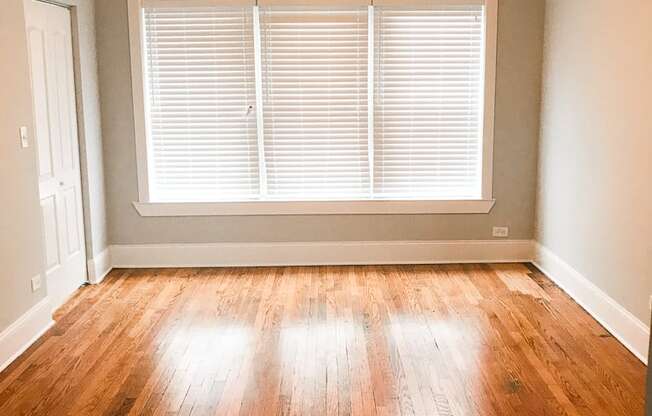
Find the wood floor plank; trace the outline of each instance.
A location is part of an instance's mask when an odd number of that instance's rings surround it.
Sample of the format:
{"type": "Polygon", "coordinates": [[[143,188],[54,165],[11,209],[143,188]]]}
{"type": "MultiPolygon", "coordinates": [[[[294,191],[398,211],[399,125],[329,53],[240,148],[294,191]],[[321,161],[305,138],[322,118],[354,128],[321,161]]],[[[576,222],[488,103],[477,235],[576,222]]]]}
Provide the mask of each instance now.
{"type": "Polygon", "coordinates": [[[114,269],[101,285],[82,287],[55,315],[56,324],[0,375],[0,415],[312,415],[447,416],[486,415],[643,416],[645,367],[610,334],[531,264],[479,265],[452,265],[164,269],[114,269]]]}

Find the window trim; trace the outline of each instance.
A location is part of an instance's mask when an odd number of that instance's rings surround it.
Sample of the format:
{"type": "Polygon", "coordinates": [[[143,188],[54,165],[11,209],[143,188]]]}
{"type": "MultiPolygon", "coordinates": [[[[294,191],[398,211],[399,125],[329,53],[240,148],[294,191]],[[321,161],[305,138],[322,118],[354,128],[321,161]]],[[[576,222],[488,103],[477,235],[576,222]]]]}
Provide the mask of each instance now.
{"type": "MultiPolygon", "coordinates": [[[[460,0],[460,3],[480,3],[485,5],[486,17],[484,31],[484,100],[482,154],[482,187],[480,199],[466,200],[369,200],[277,201],[212,202],[204,203],[189,202],[185,203],[151,202],[149,192],[150,160],[146,118],[145,81],[144,76],[145,70],[143,57],[144,41],[142,22],[143,5],[146,0],[128,0],[128,16],[135,141],[138,191],[138,201],[134,201],[133,205],[141,216],[209,216],[232,215],[321,215],[348,214],[485,214],[491,211],[495,203],[493,196],[493,166],[494,126],[498,0],[460,0]]],[[[430,4],[443,3],[450,4],[450,0],[428,0],[430,4]]]]}
{"type": "Polygon", "coordinates": [[[189,203],[172,203],[168,202],[152,203],[134,202],[133,205],[140,215],[146,217],[195,216],[243,216],[266,215],[307,215],[370,214],[384,215],[397,214],[471,214],[488,213],[495,204],[495,200],[344,200],[340,201],[326,200],[318,201],[264,201],[189,203]]]}

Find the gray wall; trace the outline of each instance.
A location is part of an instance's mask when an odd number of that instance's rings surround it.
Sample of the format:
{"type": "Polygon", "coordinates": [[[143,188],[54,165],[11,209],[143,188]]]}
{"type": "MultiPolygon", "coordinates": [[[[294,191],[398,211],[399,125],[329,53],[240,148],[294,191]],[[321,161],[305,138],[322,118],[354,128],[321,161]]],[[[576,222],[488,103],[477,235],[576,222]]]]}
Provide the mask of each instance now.
{"type": "Polygon", "coordinates": [[[4,0],[0,17],[0,76],[3,82],[0,98],[0,194],[2,198],[2,214],[0,218],[0,332],[8,326],[45,296],[45,286],[35,293],[31,292],[30,279],[43,271],[43,250],[41,238],[41,218],[38,195],[37,159],[34,135],[31,94],[23,5],[22,0],[4,0]],[[29,128],[31,147],[24,149],[20,147],[18,129],[23,125],[29,128]]]}
{"type": "Polygon", "coordinates": [[[546,10],[545,52],[539,182],[537,240],[589,279],[647,325],[649,315],[648,300],[652,292],[652,186],[652,69],[652,3],[648,0],[629,0],[615,8],[613,0],[592,0],[589,8],[585,0],[548,0],[546,10]]]}
{"type": "Polygon", "coordinates": [[[493,225],[509,226],[512,239],[529,239],[533,237],[536,164],[536,149],[539,129],[540,85],[544,7],[544,0],[502,0],[499,15],[498,59],[496,108],[494,193],[497,203],[490,215],[316,216],[286,216],[183,218],[141,218],[130,204],[138,199],[130,71],[128,29],[126,0],[96,0],[96,9],[99,71],[106,173],[109,238],[110,244],[208,242],[367,240],[490,239],[493,225]]]}
{"type": "Polygon", "coordinates": [[[108,247],[108,241],[105,196],[103,152],[96,48],[95,23],[95,9],[93,0],[57,0],[63,4],[73,6],[73,37],[75,41],[75,77],[78,113],[80,152],[80,157],[82,172],[82,183],[83,191],[87,257],[91,259],[108,247]]]}
{"type": "MultiPolygon", "coordinates": [[[[30,77],[23,0],[4,0],[0,17],[0,76],[3,81],[0,105],[0,193],[3,197],[2,213],[0,221],[0,332],[7,327],[46,295],[46,282],[43,270],[43,250],[41,232],[41,217],[39,201],[36,143],[34,135],[30,77]],[[28,126],[31,145],[28,149],[21,149],[17,130],[23,125],[28,126]],[[38,274],[42,274],[42,288],[32,294],[30,279],[38,274]]],[[[108,246],[104,183],[97,64],[95,51],[94,2],[87,0],[59,0],[73,7],[73,35],[77,42],[75,46],[75,63],[80,145],[84,199],[84,212],[87,237],[86,245],[89,259],[108,246]]]]}

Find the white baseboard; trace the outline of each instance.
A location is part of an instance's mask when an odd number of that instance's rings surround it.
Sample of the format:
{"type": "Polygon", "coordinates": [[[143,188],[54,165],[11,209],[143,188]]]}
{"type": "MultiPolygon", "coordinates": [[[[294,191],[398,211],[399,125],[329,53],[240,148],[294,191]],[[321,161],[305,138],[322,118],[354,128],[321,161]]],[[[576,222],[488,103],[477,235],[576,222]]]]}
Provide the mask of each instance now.
{"type": "Polygon", "coordinates": [[[497,262],[516,262],[531,261],[533,253],[531,240],[477,241],[391,241],[369,242],[317,242],[295,243],[238,243],[190,244],[118,245],[111,246],[112,267],[203,267],[252,266],[334,265],[385,264],[485,263],[497,262]]]}
{"type": "Polygon", "coordinates": [[[650,332],[650,328],[633,315],[570,265],[547,248],[535,242],[535,257],[534,264],[554,282],[559,286],[590,314],[627,348],[644,363],[647,364],[650,332]]]}
{"type": "Polygon", "coordinates": [[[52,317],[52,310],[49,299],[46,297],[31,308],[6,329],[0,333],[0,372],[8,366],[27,349],[54,324],[52,317]]]}
{"type": "Polygon", "coordinates": [[[87,263],[88,267],[88,276],[90,284],[97,284],[101,282],[104,278],[111,270],[113,266],[112,265],[110,248],[108,246],[105,250],[98,254],[93,258],[89,259],[87,263]]]}

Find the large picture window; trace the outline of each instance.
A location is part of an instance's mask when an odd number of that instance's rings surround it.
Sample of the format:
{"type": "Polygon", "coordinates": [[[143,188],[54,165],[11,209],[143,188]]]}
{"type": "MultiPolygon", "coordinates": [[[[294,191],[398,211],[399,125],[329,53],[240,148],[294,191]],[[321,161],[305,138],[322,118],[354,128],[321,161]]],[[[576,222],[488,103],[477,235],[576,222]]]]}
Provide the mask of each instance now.
{"type": "Polygon", "coordinates": [[[202,204],[204,214],[211,203],[220,214],[219,206],[245,207],[265,206],[262,213],[394,212],[484,212],[492,207],[491,168],[493,132],[493,90],[495,69],[495,0],[409,1],[375,0],[373,5],[363,1],[300,2],[295,0],[224,1],[218,0],[130,0],[130,25],[139,176],[140,204],[176,205],[202,204]]]}

